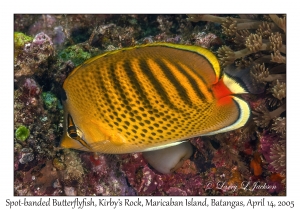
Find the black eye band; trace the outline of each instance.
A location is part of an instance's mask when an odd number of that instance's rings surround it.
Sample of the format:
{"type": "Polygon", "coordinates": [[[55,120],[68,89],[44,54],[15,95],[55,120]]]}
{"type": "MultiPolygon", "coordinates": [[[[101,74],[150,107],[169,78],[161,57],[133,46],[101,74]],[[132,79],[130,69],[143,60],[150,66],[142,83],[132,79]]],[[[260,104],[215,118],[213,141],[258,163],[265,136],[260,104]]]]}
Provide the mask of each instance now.
{"type": "Polygon", "coordinates": [[[77,134],[77,129],[72,118],[70,114],[68,114],[68,126],[67,124],[68,129],[67,129],[69,137],[70,137],[75,140],[77,141],[85,147],[91,150],[90,146],[77,134]]]}
{"type": "Polygon", "coordinates": [[[77,130],[72,118],[68,113],[68,133],[70,137],[76,140],[76,138],[80,137],[77,135],[77,130]]]}

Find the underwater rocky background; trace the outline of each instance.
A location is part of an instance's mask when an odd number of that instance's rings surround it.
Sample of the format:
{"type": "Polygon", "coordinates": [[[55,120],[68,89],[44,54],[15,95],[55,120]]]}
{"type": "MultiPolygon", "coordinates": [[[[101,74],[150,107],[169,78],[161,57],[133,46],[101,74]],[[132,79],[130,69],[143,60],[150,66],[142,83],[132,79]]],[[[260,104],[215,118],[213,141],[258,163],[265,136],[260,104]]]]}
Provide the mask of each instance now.
{"type": "Polygon", "coordinates": [[[286,15],[190,15],[148,15],[144,14],[134,15],[101,14],[95,15],[31,15],[15,14],[14,20],[14,195],[161,195],[286,195],[286,15]],[[242,96],[251,105],[252,115],[248,123],[242,128],[234,131],[216,135],[191,139],[195,151],[192,157],[184,162],[183,166],[171,174],[161,174],[147,164],[141,153],[118,155],[106,155],[67,149],[60,149],[58,145],[63,131],[63,110],[60,101],[60,88],[68,75],[74,68],[93,56],[109,51],[131,46],[154,42],[166,42],[201,46],[209,49],[216,55],[225,71],[233,75],[247,75],[242,78],[253,92],[242,96]],[[231,187],[238,185],[238,189],[231,187]]]}

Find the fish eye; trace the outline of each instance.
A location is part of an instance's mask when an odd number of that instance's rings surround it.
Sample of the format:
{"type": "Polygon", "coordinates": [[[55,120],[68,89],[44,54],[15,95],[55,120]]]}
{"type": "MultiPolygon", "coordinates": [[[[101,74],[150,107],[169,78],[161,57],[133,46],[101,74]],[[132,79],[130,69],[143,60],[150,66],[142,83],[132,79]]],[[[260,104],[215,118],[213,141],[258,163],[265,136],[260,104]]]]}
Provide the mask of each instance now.
{"type": "Polygon", "coordinates": [[[82,140],[83,137],[83,133],[77,126],[76,129],[77,136],[81,138],[82,140]]]}

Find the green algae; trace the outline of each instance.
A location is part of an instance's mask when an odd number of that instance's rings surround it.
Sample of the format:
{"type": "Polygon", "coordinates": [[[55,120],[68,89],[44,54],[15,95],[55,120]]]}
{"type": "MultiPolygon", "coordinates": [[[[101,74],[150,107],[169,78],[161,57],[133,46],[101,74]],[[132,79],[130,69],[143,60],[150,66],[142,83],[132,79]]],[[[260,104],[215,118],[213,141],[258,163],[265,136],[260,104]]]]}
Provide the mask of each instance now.
{"type": "Polygon", "coordinates": [[[25,45],[25,44],[29,43],[33,41],[33,37],[28,36],[23,33],[19,32],[14,32],[14,57],[16,58],[23,49],[25,45]]]}
{"type": "Polygon", "coordinates": [[[84,51],[80,46],[76,45],[72,46],[71,46],[65,49],[61,52],[59,53],[59,57],[64,61],[66,61],[71,60],[75,66],[75,67],[81,64],[88,59],[92,57],[91,53],[84,51]]]}
{"type": "Polygon", "coordinates": [[[15,132],[15,135],[18,140],[23,141],[24,141],[29,137],[30,133],[29,129],[26,127],[22,125],[23,126],[18,127],[15,132]]]}
{"type": "Polygon", "coordinates": [[[28,36],[20,32],[14,32],[14,43],[16,48],[20,48],[24,47],[25,44],[31,42],[32,42],[33,38],[33,37],[28,36]]]}
{"type": "Polygon", "coordinates": [[[42,98],[46,107],[47,110],[57,109],[56,108],[58,105],[58,100],[57,98],[53,93],[49,92],[43,92],[42,94],[42,98]]]}

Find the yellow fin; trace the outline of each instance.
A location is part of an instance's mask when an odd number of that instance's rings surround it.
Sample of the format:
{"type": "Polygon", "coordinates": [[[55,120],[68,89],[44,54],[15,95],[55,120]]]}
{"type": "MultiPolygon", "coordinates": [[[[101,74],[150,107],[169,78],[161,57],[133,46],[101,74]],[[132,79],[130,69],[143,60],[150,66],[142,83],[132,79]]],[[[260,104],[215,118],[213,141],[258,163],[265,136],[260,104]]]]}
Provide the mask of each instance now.
{"type": "Polygon", "coordinates": [[[67,134],[64,134],[64,135],[60,143],[60,146],[63,148],[78,149],[76,150],[92,151],[82,145],[81,143],[67,136],[67,134]]]}

